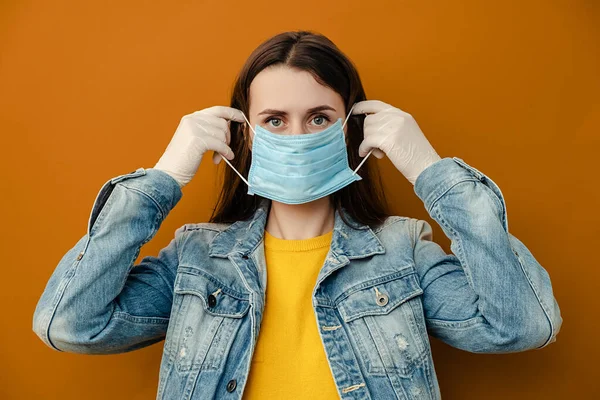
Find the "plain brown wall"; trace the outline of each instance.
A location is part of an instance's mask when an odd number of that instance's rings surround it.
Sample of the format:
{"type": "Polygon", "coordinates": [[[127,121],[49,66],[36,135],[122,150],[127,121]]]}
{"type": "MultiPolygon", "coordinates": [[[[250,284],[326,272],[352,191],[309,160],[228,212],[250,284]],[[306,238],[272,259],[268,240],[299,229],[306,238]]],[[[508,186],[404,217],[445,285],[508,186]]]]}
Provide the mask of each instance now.
{"type": "MultiPolygon", "coordinates": [[[[234,77],[249,53],[264,39],[283,30],[310,29],[326,34],[356,62],[370,99],[380,99],[411,113],[441,157],[458,156],[490,176],[501,188],[506,199],[510,232],[522,240],[549,272],[565,323],[556,343],[540,351],[500,355],[477,355],[454,349],[432,338],[435,365],[444,399],[585,399],[599,396],[598,281],[599,216],[598,162],[600,117],[599,5],[597,1],[348,1],[330,2],[309,0],[296,2],[240,1],[155,2],[147,1],[4,1],[0,3],[0,94],[2,246],[2,311],[0,335],[0,399],[151,399],[155,396],[163,342],[135,352],[109,356],[87,356],[55,352],[43,344],[32,331],[32,312],[52,271],[67,250],[85,233],[92,202],[105,180],[141,167],[151,168],[164,151],[182,115],[216,104],[227,105],[234,77]]],[[[171,240],[176,228],[186,223],[207,221],[218,190],[217,169],[206,156],[198,173],[153,240],[143,247],[140,257],[154,255],[171,240]]],[[[429,220],[435,228],[434,238],[449,252],[449,241],[428,214],[406,179],[385,159],[379,161],[394,213],[429,220]]]]}

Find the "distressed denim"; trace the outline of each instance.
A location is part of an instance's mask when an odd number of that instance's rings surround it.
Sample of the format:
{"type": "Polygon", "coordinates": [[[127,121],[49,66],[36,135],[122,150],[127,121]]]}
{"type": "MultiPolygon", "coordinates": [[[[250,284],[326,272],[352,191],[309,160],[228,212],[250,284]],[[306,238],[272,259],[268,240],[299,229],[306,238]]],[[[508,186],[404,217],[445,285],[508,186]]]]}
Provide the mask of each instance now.
{"type": "MultiPolygon", "coordinates": [[[[451,242],[452,254],[448,254],[432,239],[432,228],[428,221],[393,215],[377,228],[359,224],[346,214],[352,226],[345,224],[340,216],[345,210],[336,210],[331,246],[313,289],[312,302],[319,332],[340,399],[441,399],[441,395],[434,367],[428,334],[456,348],[476,353],[507,353],[542,348],[555,341],[563,320],[547,272],[521,241],[508,232],[506,205],[500,189],[489,177],[457,157],[445,157],[421,172],[413,188],[433,220],[438,223],[451,242]]],[[[259,333],[264,308],[267,277],[263,243],[263,235],[270,203],[264,198],[252,217],[232,224],[190,223],[177,228],[172,241],[155,256],[146,256],[135,266],[141,246],[153,238],[164,219],[183,195],[176,181],[161,170],[139,168],[133,172],[112,178],[103,185],[94,201],[86,233],[62,258],[49,279],[33,314],[33,330],[46,345],[58,351],[92,354],[110,354],[132,351],[164,340],[156,399],[242,399],[259,333]]]]}

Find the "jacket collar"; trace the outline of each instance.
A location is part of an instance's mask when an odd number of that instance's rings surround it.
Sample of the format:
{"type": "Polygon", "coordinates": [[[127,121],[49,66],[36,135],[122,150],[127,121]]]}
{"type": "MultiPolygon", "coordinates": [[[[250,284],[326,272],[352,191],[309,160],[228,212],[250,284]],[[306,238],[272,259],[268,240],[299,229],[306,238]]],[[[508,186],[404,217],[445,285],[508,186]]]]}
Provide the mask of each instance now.
{"type": "MultiPolygon", "coordinates": [[[[269,199],[263,198],[251,218],[235,222],[216,235],[209,247],[209,256],[226,258],[234,254],[248,255],[253,252],[260,243],[263,237],[271,202],[269,199]]],[[[367,257],[376,254],[384,254],[385,250],[382,244],[370,227],[359,223],[343,210],[335,210],[334,225],[330,251],[337,257],[346,257],[350,259],[367,257]],[[342,212],[346,218],[354,227],[348,226],[341,217],[342,212]]]]}

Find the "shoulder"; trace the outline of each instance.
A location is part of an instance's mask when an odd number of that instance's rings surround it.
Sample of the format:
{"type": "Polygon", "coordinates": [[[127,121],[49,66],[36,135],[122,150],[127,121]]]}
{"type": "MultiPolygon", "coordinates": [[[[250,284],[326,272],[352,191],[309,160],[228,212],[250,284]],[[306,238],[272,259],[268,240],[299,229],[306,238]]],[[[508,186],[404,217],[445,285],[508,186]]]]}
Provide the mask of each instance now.
{"type": "Polygon", "coordinates": [[[406,216],[393,215],[386,218],[384,222],[372,229],[375,235],[385,244],[399,244],[401,241],[411,245],[414,241],[415,229],[419,221],[419,219],[406,216]]]}
{"type": "Polygon", "coordinates": [[[202,222],[200,223],[187,223],[177,228],[175,235],[175,239],[181,242],[189,238],[201,238],[204,240],[210,240],[228,228],[232,223],[218,223],[202,222]]]}
{"type": "Polygon", "coordinates": [[[201,223],[187,223],[179,228],[182,232],[186,232],[190,233],[191,232],[206,231],[219,233],[228,228],[232,223],[217,223],[203,222],[201,223]]]}
{"type": "Polygon", "coordinates": [[[403,230],[409,228],[419,220],[411,217],[395,215],[387,217],[384,222],[377,226],[372,228],[374,233],[377,234],[384,233],[390,231],[395,232],[393,231],[403,230]]]}

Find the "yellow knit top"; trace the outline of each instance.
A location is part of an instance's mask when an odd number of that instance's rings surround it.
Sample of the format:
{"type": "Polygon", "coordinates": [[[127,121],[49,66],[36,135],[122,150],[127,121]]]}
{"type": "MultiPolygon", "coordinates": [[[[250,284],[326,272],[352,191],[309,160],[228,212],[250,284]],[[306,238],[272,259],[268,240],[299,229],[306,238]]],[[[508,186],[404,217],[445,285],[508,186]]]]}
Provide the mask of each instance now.
{"type": "Polygon", "coordinates": [[[267,269],[267,283],[265,307],[256,349],[253,357],[249,377],[243,395],[243,400],[266,399],[340,399],[320,337],[312,302],[312,294],[318,275],[329,249],[332,236],[332,231],[323,235],[307,239],[291,240],[277,238],[265,231],[264,244],[267,269]]]}

